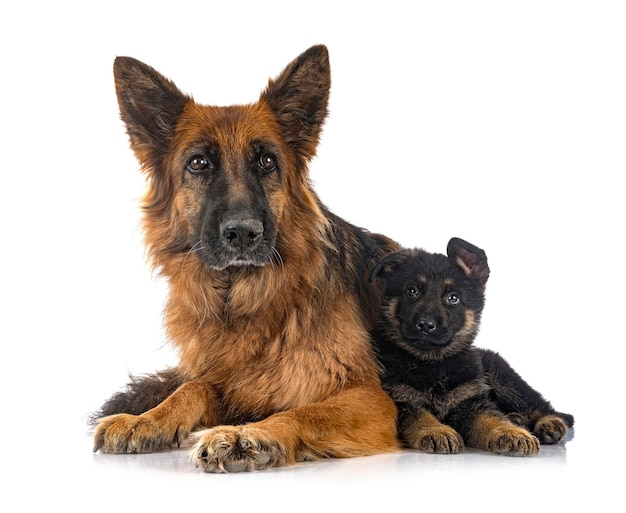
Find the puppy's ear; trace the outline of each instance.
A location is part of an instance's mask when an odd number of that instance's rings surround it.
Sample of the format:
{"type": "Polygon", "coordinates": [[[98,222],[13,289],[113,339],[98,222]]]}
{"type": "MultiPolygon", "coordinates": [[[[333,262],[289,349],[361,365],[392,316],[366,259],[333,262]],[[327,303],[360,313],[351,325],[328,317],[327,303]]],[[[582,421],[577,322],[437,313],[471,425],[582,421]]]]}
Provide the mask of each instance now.
{"type": "Polygon", "coordinates": [[[490,271],[488,266],[486,253],[483,250],[459,238],[452,238],[449,242],[447,248],[447,253],[448,257],[454,260],[461,267],[468,277],[479,282],[483,287],[489,276],[490,271]]]}
{"type": "Polygon", "coordinates": [[[114,72],[116,91],[122,119],[126,125],[132,148],[143,167],[153,169],[162,155],[166,152],[173,136],[177,120],[190,97],[183,94],[173,83],[148,65],[129,57],[116,57],[114,64],[114,72]]]}
{"type": "Polygon", "coordinates": [[[370,283],[378,278],[385,279],[392,273],[404,264],[413,256],[416,254],[416,250],[406,250],[406,249],[391,253],[379,260],[373,268],[370,273],[369,279],[370,283]]]}
{"type": "Polygon", "coordinates": [[[265,100],[275,114],[282,131],[283,136],[288,144],[296,150],[300,163],[305,163],[315,155],[320,133],[327,114],[327,109],[330,87],[330,68],[328,52],[325,46],[319,45],[310,48],[290,63],[278,77],[270,80],[266,89],[261,96],[261,100],[265,100]]]}

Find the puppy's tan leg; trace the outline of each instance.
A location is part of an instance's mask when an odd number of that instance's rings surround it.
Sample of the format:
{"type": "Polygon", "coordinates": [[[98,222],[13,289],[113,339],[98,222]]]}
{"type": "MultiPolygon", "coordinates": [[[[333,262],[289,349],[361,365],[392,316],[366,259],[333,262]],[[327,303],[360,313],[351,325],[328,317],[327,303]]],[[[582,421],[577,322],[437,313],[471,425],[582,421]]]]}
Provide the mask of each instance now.
{"type": "Polygon", "coordinates": [[[451,454],[461,452],[464,448],[464,443],[462,438],[453,428],[442,423],[430,413],[424,410],[420,413],[410,422],[406,422],[401,432],[401,437],[409,447],[430,453],[451,454]]]}
{"type": "Polygon", "coordinates": [[[140,415],[120,414],[110,416],[99,420],[94,437],[94,452],[98,450],[107,453],[142,453],[158,451],[179,444],[187,438],[190,432],[199,425],[214,425],[218,423],[215,394],[211,386],[201,382],[189,382],[184,384],[158,406],[140,415]]]}
{"type": "Polygon", "coordinates": [[[324,457],[354,457],[394,451],[399,449],[396,432],[396,408],[392,400],[379,387],[356,387],[342,392],[330,399],[303,407],[275,414],[261,421],[243,426],[218,426],[195,434],[197,442],[192,451],[192,457],[200,468],[207,472],[223,472],[250,471],[324,457]]]}
{"type": "Polygon", "coordinates": [[[505,418],[491,413],[483,413],[476,417],[472,430],[468,439],[468,445],[499,454],[504,454],[516,456],[536,455],[539,451],[540,444],[538,439],[524,428],[513,424],[512,422],[505,418]]]}

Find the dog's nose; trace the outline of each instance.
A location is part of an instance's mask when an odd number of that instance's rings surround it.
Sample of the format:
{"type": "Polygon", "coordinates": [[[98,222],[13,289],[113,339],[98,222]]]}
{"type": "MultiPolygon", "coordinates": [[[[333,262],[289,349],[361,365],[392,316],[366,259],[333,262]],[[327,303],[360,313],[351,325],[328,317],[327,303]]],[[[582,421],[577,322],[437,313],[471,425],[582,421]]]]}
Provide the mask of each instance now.
{"type": "Polygon", "coordinates": [[[422,332],[426,334],[430,334],[437,329],[437,323],[435,319],[429,317],[427,318],[423,318],[418,320],[416,324],[417,328],[422,332]]]}
{"type": "Polygon", "coordinates": [[[253,219],[240,220],[223,223],[221,230],[221,236],[224,243],[234,248],[244,249],[253,245],[260,237],[263,233],[263,226],[260,221],[253,219]]]}

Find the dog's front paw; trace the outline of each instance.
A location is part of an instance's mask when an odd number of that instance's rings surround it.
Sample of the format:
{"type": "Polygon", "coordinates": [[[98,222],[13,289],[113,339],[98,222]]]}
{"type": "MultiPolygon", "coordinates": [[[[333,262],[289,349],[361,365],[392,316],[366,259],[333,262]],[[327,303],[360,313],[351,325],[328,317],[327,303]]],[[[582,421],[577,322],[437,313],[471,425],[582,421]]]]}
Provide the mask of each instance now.
{"type": "Polygon", "coordinates": [[[547,415],[540,418],[535,424],[533,429],[533,433],[542,443],[549,444],[557,443],[563,439],[567,432],[567,427],[564,421],[559,417],[555,415],[547,415]]]}
{"type": "Polygon", "coordinates": [[[174,444],[178,444],[189,434],[179,428],[172,431],[145,414],[139,415],[119,414],[103,418],[99,421],[94,434],[94,452],[99,451],[106,453],[145,453],[159,451],[170,447],[174,444]]]}
{"type": "Polygon", "coordinates": [[[516,426],[510,426],[494,429],[489,435],[486,449],[497,454],[504,454],[514,456],[524,456],[535,455],[539,453],[540,443],[536,437],[524,429],[516,426]]]}
{"type": "Polygon", "coordinates": [[[464,442],[461,436],[452,428],[446,425],[438,425],[420,429],[409,443],[411,447],[428,453],[447,454],[455,454],[464,450],[464,442]]]}
{"type": "Polygon", "coordinates": [[[261,470],[265,468],[284,465],[286,460],[286,453],[277,440],[276,440],[263,430],[244,426],[219,426],[193,434],[197,441],[191,451],[192,456],[198,467],[207,472],[214,472],[218,473],[261,470]]]}

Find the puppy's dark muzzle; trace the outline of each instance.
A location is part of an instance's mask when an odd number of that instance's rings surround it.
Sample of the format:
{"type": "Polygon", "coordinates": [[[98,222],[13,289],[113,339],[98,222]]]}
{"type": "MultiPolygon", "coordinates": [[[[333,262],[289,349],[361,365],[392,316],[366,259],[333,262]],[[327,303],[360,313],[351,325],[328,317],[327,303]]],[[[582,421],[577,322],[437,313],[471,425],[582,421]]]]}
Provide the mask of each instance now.
{"type": "Polygon", "coordinates": [[[402,327],[404,336],[423,348],[433,348],[446,346],[449,342],[449,332],[442,319],[428,316],[424,316],[405,322],[402,327]]]}

